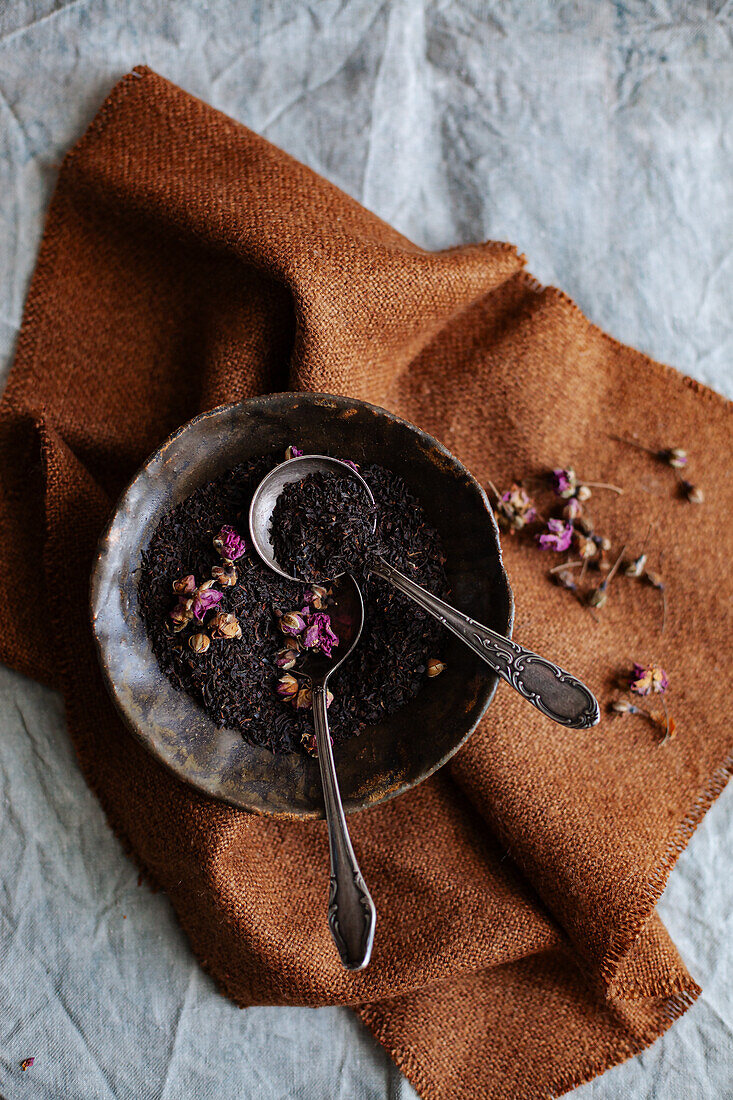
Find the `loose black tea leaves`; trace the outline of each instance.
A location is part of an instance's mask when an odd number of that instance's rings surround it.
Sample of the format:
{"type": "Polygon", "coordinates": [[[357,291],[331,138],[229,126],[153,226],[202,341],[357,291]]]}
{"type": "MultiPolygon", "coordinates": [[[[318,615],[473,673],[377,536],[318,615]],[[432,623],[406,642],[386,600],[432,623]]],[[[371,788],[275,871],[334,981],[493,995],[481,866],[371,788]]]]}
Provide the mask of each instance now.
{"type": "Polygon", "coordinates": [[[317,472],[284,486],[273,511],[270,538],[278,562],[285,571],[306,581],[327,582],[347,571],[363,575],[365,563],[372,554],[379,552],[380,539],[374,531],[376,512],[363,487],[355,478],[317,472]]]}
{"type": "MultiPolygon", "coordinates": [[[[310,692],[298,673],[299,655],[312,645],[338,653],[338,640],[329,616],[330,584],[300,584],[284,579],[264,566],[244,538],[252,494],[262,477],[282,459],[278,454],[249,460],[199,489],[161,519],[142,558],[138,591],[140,607],[156,658],[170,682],[196,699],[217,725],[239,730],[246,739],[277,752],[314,751],[310,692]]],[[[331,676],[329,721],[336,744],[393,714],[443,669],[444,632],[441,625],[377,577],[368,576],[360,580],[365,606],[365,623],[358,646],[348,661],[331,676]]],[[[443,549],[437,532],[427,524],[423,511],[400,477],[376,465],[360,469],[377,503],[377,544],[393,563],[437,596],[448,596],[443,549]]]]}

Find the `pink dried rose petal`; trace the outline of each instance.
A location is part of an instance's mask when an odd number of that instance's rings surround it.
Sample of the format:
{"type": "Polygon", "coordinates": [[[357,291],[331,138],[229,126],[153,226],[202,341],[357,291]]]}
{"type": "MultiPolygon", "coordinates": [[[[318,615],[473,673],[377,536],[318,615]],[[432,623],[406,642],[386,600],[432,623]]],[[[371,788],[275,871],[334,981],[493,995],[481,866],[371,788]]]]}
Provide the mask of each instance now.
{"type": "Polygon", "coordinates": [[[303,644],[307,648],[318,648],[329,658],[332,654],[332,647],[339,645],[339,640],[331,626],[330,614],[323,612],[317,612],[309,617],[308,625],[303,644]]]}
{"type": "Polygon", "coordinates": [[[555,519],[549,519],[547,523],[547,531],[538,536],[539,545],[544,550],[551,550],[555,552],[564,552],[571,546],[574,530],[572,523],[568,523],[555,519]]]}
{"type": "Polygon", "coordinates": [[[214,545],[224,559],[230,561],[234,561],[240,558],[247,550],[247,540],[242,536],[232,527],[228,525],[224,525],[214,540],[214,545]]]}
{"type": "Polygon", "coordinates": [[[193,613],[198,622],[202,621],[207,612],[219,604],[223,597],[223,593],[215,589],[211,588],[204,591],[197,592],[193,599],[193,613]]]}

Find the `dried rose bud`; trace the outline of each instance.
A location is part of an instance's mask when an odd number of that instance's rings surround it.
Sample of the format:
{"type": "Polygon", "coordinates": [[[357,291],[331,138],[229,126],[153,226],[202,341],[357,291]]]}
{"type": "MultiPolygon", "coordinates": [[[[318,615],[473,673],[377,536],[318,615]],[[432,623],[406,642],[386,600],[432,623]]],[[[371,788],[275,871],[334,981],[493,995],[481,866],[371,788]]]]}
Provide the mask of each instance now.
{"type": "Polygon", "coordinates": [[[237,572],[233,565],[229,564],[219,564],[212,567],[211,571],[213,580],[218,583],[223,587],[228,587],[236,585],[238,578],[237,572]]]}
{"type": "Polygon", "coordinates": [[[580,502],[585,502],[591,498],[592,492],[588,485],[582,484],[577,487],[575,495],[580,502]]]}
{"type": "Polygon", "coordinates": [[[229,640],[240,639],[242,636],[242,629],[236,617],[233,613],[219,612],[211,620],[210,625],[214,637],[229,640]]]}
{"type": "Polygon", "coordinates": [[[278,680],[276,691],[284,701],[294,701],[299,693],[300,687],[298,680],[290,674],[286,674],[278,680]]]}
{"type": "Polygon", "coordinates": [[[297,709],[304,709],[312,707],[312,691],[310,687],[306,686],[301,688],[300,688],[295,699],[295,705],[297,709]]]}
{"type": "Polygon", "coordinates": [[[213,577],[205,581],[197,587],[196,592],[201,593],[209,591],[213,587],[216,582],[213,577]]]}
{"type": "Polygon", "coordinates": [[[704,494],[702,489],[685,480],[681,480],[681,487],[688,502],[695,504],[702,504],[704,501],[704,494]]]}
{"type": "Polygon", "coordinates": [[[428,659],[426,668],[428,677],[433,678],[438,676],[443,672],[446,667],[445,663],[435,657],[428,659]]]}
{"type": "Polygon", "coordinates": [[[599,586],[598,588],[592,590],[587,597],[587,603],[592,607],[601,608],[606,604],[608,596],[603,586],[599,586]]]}
{"type": "Polygon", "coordinates": [[[173,592],[180,595],[186,595],[193,594],[196,587],[194,575],[188,575],[177,579],[173,583],[173,592]]]}
{"type": "Polygon", "coordinates": [[[193,652],[197,654],[204,654],[210,648],[210,639],[207,634],[197,633],[191,636],[188,641],[188,645],[193,652]]]}
{"type": "Polygon", "coordinates": [[[224,525],[214,539],[213,544],[221,556],[226,561],[233,562],[242,556],[247,551],[247,541],[234,528],[228,525],[224,525]]]}
{"type": "Polygon", "coordinates": [[[645,666],[635,663],[629,678],[629,686],[631,691],[638,695],[644,696],[652,694],[664,694],[669,684],[667,674],[663,668],[651,665],[645,666]]]}
{"type": "Polygon", "coordinates": [[[297,662],[297,653],[294,649],[286,648],[277,652],[275,664],[279,667],[288,670],[294,667],[297,662]]]}
{"type": "Polygon", "coordinates": [[[290,445],[286,450],[285,455],[286,462],[294,458],[300,457],[303,455],[303,451],[294,445],[290,445]]]}
{"type": "Polygon", "coordinates": [[[573,521],[579,519],[583,511],[581,502],[575,497],[571,497],[564,506],[562,514],[566,520],[573,521]]]}
{"type": "Polygon", "coordinates": [[[576,541],[579,554],[582,559],[590,559],[596,556],[598,552],[598,548],[592,537],[586,537],[576,533],[576,541]]]}
{"type": "Polygon", "coordinates": [[[34,1057],[29,1057],[22,1060],[20,1064],[21,1070],[25,1072],[34,1065],[35,1059],[34,1057]]]}
{"type": "Polygon", "coordinates": [[[200,586],[195,595],[193,601],[193,614],[199,622],[203,621],[204,617],[208,611],[217,606],[223,597],[223,593],[212,588],[204,588],[204,586],[200,586]]]}
{"type": "Polygon", "coordinates": [[[686,450],[679,448],[672,448],[662,452],[662,457],[667,464],[674,468],[679,469],[685,468],[688,463],[688,456],[686,450]]]}
{"type": "Polygon", "coordinates": [[[639,713],[638,708],[628,701],[623,699],[619,699],[610,704],[610,709],[615,713],[621,714],[628,713],[635,714],[639,713]]]}
{"type": "Polygon", "coordinates": [[[556,573],[552,573],[552,578],[557,585],[571,591],[577,591],[577,586],[573,572],[569,569],[561,570],[556,573]]]}
{"type": "Polygon", "coordinates": [[[186,627],[188,623],[193,617],[193,600],[179,597],[179,601],[170,613],[169,617],[172,628],[174,632],[178,632],[186,627]]]}
{"type": "Polygon", "coordinates": [[[296,635],[301,633],[305,630],[306,624],[302,615],[297,612],[289,611],[282,615],[279,620],[279,626],[282,633],[289,635],[296,635]]]}
{"type": "Polygon", "coordinates": [[[551,471],[550,478],[552,488],[556,495],[566,499],[574,495],[577,487],[577,477],[573,468],[556,468],[551,471]]]}
{"type": "Polygon", "coordinates": [[[624,567],[624,575],[634,578],[638,578],[643,575],[647,559],[647,555],[642,553],[639,557],[627,563],[624,567]]]}

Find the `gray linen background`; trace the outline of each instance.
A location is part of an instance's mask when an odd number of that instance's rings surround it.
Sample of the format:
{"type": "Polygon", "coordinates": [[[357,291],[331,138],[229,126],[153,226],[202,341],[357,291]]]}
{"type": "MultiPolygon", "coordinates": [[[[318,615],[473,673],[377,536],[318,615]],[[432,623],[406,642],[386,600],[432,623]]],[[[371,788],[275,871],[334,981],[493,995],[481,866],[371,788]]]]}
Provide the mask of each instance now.
{"type": "MultiPolygon", "coordinates": [[[[142,62],[270,138],[429,249],[487,237],[515,242],[527,253],[532,273],[569,291],[589,317],[613,334],[733,396],[732,53],[733,5],[729,2],[479,2],[475,0],[296,2],[136,0],[123,4],[92,0],[0,2],[0,361],[9,366],[57,165],[118,76],[142,62]]],[[[243,1099],[407,1100],[416,1094],[347,1010],[263,1009],[240,1011],[224,1000],[194,962],[165,897],[141,886],[75,766],[58,695],[0,668],[0,1093],[8,1100],[239,1100],[243,1099]],[[32,1054],[36,1064],[23,1074],[18,1063],[32,1054]]],[[[714,806],[675,871],[659,908],[704,996],[650,1051],[575,1092],[578,1100],[716,1098],[733,1094],[733,851],[733,790],[714,806]]],[[[12,578],[1,578],[6,612],[12,594],[12,578]]]]}

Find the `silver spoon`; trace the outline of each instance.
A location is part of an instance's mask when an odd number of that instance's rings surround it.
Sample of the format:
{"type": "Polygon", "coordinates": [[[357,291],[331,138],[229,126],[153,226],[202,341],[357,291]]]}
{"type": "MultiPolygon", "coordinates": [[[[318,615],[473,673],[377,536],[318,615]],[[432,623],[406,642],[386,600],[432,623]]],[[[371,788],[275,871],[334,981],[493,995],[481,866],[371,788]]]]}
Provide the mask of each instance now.
{"type": "MultiPolygon", "coordinates": [[[[579,680],[553,663],[461,613],[411,580],[380,557],[368,563],[371,572],[387,581],[437,619],[463,641],[491,667],[494,672],[550,719],[570,728],[585,729],[598,724],[600,713],[598,702],[590,690],[579,680]]],[[[284,577],[289,577],[277,564],[270,538],[270,522],[275,503],[285,484],[301,480],[316,471],[351,478],[362,487],[371,503],[376,503],[367,482],[348,464],[327,456],[308,455],[289,460],[273,469],[262,481],[255,492],[250,509],[250,532],[255,549],[269,566],[284,577]]]]}
{"type": "MultiPolygon", "coordinates": [[[[360,637],[364,619],[364,608],[360,589],[352,575],[343,574],[334,580],[332,588],[333,602],[327,607],[332,627],[340,642],[330,658],[319,650],[303,650],[297,668],[291,669],[292,673],[307,680],[311,689],[316,742],[329,838],[331,869],[328,920],[332,936],[344,966],[350,970],[361,970],[368,965],[372,950],[376,921],[376,910],[359,868],[351,842],[341,799],[328,725],[326,688],[329,677],[352,652],[360,637]]],[[[250,512],[250,530],[253,544],[268,566],[288,579],[306,583],[285,573],[276,562],[269,539],[269,521],[276,500],[285,484],[293,478],[286,476],[271,477],[280,471],[287,476],[288,462],[274,469],[263,481],[254,495],[250,512]]]]}

